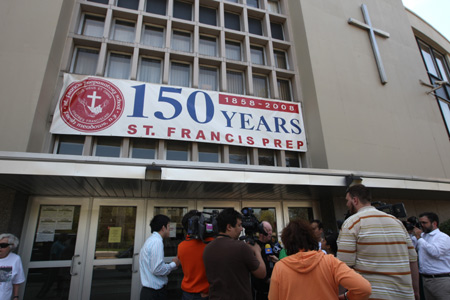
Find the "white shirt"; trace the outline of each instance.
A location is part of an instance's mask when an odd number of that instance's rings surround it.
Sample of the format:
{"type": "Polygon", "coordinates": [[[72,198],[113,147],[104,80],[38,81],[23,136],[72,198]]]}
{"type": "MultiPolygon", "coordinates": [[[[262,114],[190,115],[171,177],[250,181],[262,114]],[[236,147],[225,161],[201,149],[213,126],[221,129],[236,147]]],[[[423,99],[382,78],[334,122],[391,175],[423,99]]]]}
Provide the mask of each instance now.
{"type": "Polygon", "coordinates": [[[446,234],[442,232],[438,229],[434,229],[431,233],[422,233],[422,238],[418,239],[417,243],[417,247],[419,255],[419,269],[420,273],[429,275],[433,275],[446,273],[450,273],[450,237],[446,234]]]}
{"type": "Polygon", "coordinates": [[[20,284],[24,282],[25,278],[24,274],[21,260],[19,256],[13,253],[9,253],[6,257],[0,260],[0,299],[11,299],[13,291],[13,284],[20,284]]]}
{"type": "Polygon", "coordinates": [[[168,279],[167,275],[173,270],[177,268],[175,262],[167,263],[169,264],[164,263],[164,249],[163,240],[161,236],[158,232],[154,232],[146,241],[140,251],[139,264],[140,262],[140,275],[142,286],[158,290],[168,283],[168,279]]]}

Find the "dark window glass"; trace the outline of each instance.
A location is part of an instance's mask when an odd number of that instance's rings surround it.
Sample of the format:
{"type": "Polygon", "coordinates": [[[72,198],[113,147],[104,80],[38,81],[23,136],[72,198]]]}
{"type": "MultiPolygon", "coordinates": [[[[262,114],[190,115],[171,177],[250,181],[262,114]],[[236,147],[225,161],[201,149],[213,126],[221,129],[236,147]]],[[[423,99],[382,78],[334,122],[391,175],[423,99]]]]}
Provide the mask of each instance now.
{"type": "Polygon", "coordinates": [[[151,139],[135,139],[132,144],[131,155],[132,158],[150,159],[154,159],[156,155],[156,141],[151,139]]]}
{"type": "Polygon", "coordinates": [[[82,155],[85,137],[83,136],[60,136],[58,145],[57,154],[78,155],[82,155]]]}
{"type": "Polygon", "coordinates": [[[200,23],[208,24],[211,25],[216,26],[216,10],[211,8],[200,6],[199,11],[199,19],[200,23]]]}
{"type": "Polygon", "coordinates": [[[247,0],[247,5],[251,7],[258,8],[259,8],[259,0],[247,0]]]}
{"type": "Polygon", "coordinates": [[[248,18],[249,32],[253,34],[262,35],[263,35],[262,29],[261,20],[252,18],[248,18]]]}
{"type": "Polygon", "coordinates": [[[109,0],[89,0],[87,1],[94,2],[104,4],[108,4],[109,2],[109,0]]]}
{"type": "Polygon", "coordinates": [[[199,144],[198,148],[199,154],[199,161],[202,162],[219,162],[219,146],[214,144],[199,144]]]}
{"type": "Polygon", "coordinates": [[[192,20],[192,5],[193,4],[179,1],[174,1],[173,16],[173,17],[182,19],[187,20],[192,20]]]}
{"type": "Polygon", "coordinates": [[[166,15],[166,9],[167,3],[166,5],[166,0],[147,0],[146,3],[146,12],[162,15],[166,15]]]}
{"type": "Polygon", "coordinates": [[[274,151],[269,149],[259,149],[258,151],[258,155],[259,165],[271,166],[275,166],[275,164],[274,151]]]}
{"type": "Polygon", "coordinates": [[[232,164],[246,164],[248,163],[247,156],[247,149],[243,147],[231,146],[229,148],[229,162],[232,164]]]}
{"type": "Polygon", "coordinates": [[[300,167],[299,155],[297,152],[285,151],[285,155],[286,167],[300,167]]]}
{"type": "Polygon", "coordinates": [[[173,141],[167,141],[166,159],[168,160],[187,161],[188,161],[188,146],[189,144],[185,142],[173,141]]]}
{"type": "Polygon", "coordinates": [[[224,17],[225,15],[225,27],[229,29],[238,30],[240,30],[240,16],[238,15],[226,12],[225,11],[224,17]]]}
{"type": "Polygon", "coordinates": [[[137,10],[138,9],[139,1],[140,0],[118,0],[117,2],[117,6],[121,7],[126,8],[137,10]]]}
{"type": "Polygon", "coordinates": [[[95,151],[95,156],[110,157],[120,157],[121,143],[122,138],[110,137],[100,137],[97,139],[97,143],[95,151]]]}
{"type": "Polygon", "coordinates": [[[270,24],[271,28],[271,33],[273,38],[277,39],[284,40],[283,28],[281,24],[276,23],[272,23],[270,24]]]}

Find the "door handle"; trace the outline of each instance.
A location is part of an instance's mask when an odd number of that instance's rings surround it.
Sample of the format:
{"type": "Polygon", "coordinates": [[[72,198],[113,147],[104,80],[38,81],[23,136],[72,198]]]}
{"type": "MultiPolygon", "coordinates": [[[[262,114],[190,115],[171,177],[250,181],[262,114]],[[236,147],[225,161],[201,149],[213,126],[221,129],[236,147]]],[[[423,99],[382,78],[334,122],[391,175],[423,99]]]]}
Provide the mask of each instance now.
{"type": "Polygon", "coordinates": [[[70,273],[71,276],[75,276],[79,274],[78,273],[74,273],[73,270],[75,265],[74,262],[75,264],[75,259],[81,256],[79,255],[74,255],[72,258],[71,262],[70,273]]]}
{"type": "Polygon", "coordinates": [[[137,273],[138,271],[139,270],[135,269],[135,257],[139,255],[139,253],[135,253],[133,254],[132,263],[132,273],[137,273]]]}

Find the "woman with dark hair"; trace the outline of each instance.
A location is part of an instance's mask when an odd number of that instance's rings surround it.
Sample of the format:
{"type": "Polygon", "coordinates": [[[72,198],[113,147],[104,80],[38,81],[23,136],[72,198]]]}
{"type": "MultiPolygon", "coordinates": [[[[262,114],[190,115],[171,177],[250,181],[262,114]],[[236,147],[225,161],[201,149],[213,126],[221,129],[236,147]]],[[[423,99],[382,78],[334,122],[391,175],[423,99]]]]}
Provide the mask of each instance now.
{"type": "Polygon", "coordinates": [[[337,259],[332,255],[326,255],[320,250],[312,229],[309,223],[301,220],[295,220],[290,222],[282,232],[281,238],[288,256],[277,262],[272,274],[269,293],[269,300],[288,299],[340,299],[345,300],[368,299],[371,293],[371,287],[369,282],[345,264],[337,259]],[[338,295],[339,285],[341,285],[348,290],[345,294],[338,295]]]}

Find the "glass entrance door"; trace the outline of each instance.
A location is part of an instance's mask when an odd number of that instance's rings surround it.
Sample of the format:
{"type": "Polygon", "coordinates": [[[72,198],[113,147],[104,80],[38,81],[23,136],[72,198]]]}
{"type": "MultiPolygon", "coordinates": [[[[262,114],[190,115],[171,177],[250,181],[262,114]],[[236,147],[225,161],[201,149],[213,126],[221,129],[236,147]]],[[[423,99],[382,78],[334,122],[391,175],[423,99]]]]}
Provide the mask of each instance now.
{"type": "Polygon", "coordinates": [[[85,269],[82,299],[110,300],[121,299],[138,299],[140,290],[139,273],[139,250],[143,243],[144,231],[144,200],[125,200],[114,199],[108,200],[96,199],[93,204],[85,269]]]}
{"type": "Polygon", "coordinates": [[[36,198],[32,200],[26,234],[21,238],[24,245],[21,253],[26,279],[23,299],[56,299],[60,300],[71,299],[106,299],[110,300],[119,299],[139,299],[140,286],[138,270],[139,266],[138,257],[140,248],[143,243],[144,235],[145,209],[143,200],[103,199],[65,199],[36,198]]]}
{"type": "Polygon", "coordinates": [[[87,224],[88,199],[67,199],[62,200],[39,198],[41,199],[33,199],[29,213],[29,221],[27,225],[26,235],[22,239],[24,246],[21,254],[24,265],[24,270],[27,279],[24,292],[23,299],[77,299],[81,286],[81,276],[83,269],[84,255],[84,240],[87,224]]]}

